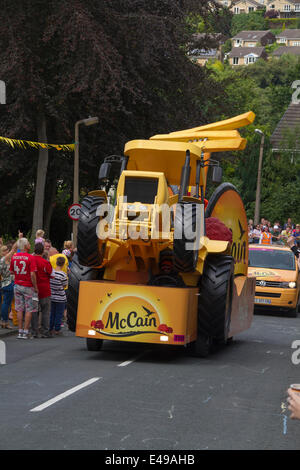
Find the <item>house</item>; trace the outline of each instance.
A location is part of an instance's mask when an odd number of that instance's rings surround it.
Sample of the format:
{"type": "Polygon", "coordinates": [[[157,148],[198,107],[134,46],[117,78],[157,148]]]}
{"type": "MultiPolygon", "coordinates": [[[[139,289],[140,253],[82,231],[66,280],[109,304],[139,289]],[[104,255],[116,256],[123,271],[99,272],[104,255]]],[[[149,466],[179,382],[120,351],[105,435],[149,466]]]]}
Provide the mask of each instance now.
{"type": "Polygon", "coordinates": [[[233,1],[234,0],[217,0],[215,1],[221,5],[221,6],[226,7],[230,7],[232,5],[233,1]]]}
{"type": "Polygon", "coordinates": [[[235,66],[247,65],[255,63],[260,58],[267,60],[267,54],[264,47],[234,47],[228,55],[230,65],[235,66]]]}
{"type": "Polygon", "coordinates": [[[188,48],[191,49],[199,47],[202,48],[203,46],[205,49],[208,44],[208,48],[216,48],[220,49],[225,43],[229,36],[225,35],[222,33],[194,33],[192,36],[192,41],[188,44],[188,48]]]}
{"type": "Polygon", "coordinates": [[[210,60],[218,60],[222,61],[222,56],[221,52],[217,49],[208,49],[210,50],[202,49],[195,49],[188,53],[190,60],[202,66],[206,65],[206,63],[210,60]]]}
{"type": "Polygon", "coordinates": [[[288,54],[294,55],[296,56],[300,56],[300,47],[290,46],[291,47],[284,46],[280,46],[278,49],[273,52],[272,57],[277,58],[279,58],[283,56],[281,55],[288,54]]]}
{"type": "Polygon", "coordinates": [[[277,126],[271,138],[272,151],[276,153],[280,153],[280,151],[299,152],[300,150],[300,135],[299,131],[300,127],[300,103],[296,100],[297,101],[292,100],[286,111],[277,126]]]}
{"type": "Polygon", "coordinates": [[[279,17],[281,18],[285,18],[296,17],[300,16],[300,0],[272,0],[274,1],[269,1],[266,6],[267,11],[270,10],[274,10],[279,12],[279,17]]]}
{"type": "Polygon", "coordinates": [[[264,31],[242,31],[232,38],[232,47],[254,47],[259,45],[264,46],[274,43],[276,39],[275,35],[269,30],[264,31]]]}
{"type": "Polygon", "coordinates": [[[248,13],[255,11],[264,9],[264,3],[259,1],[260,0],[236,0],[231,2],[231,5],[229,5],[229,9],[235,14],[248,13]]]}
{"type": "Polygon", "coordinates": [[[189,50],[187,54],[192,61],[197,63],[200,65],[204,65],[210,60],[218,60],[223,61],[222,45],[226,42],[227,37],[221,33],[194,33],[191,43],[187,45],[189,50]]]}
{"type": "Polygon", "coordinates": [[[300,29],[285,29],[284,31],[279,34],[276,35],[276,42],[280,44],[282,44],[289,47],[295,47],[300,46],[300,29]]]}

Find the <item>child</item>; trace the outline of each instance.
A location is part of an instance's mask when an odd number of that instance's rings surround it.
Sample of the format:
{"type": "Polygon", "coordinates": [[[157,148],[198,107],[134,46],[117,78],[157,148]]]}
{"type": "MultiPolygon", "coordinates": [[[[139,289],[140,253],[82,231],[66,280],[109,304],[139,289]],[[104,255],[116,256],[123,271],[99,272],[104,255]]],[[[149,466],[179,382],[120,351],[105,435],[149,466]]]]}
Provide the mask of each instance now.
{"type": "Polygon", "coordinates": [[[50,334],[53,335],[53,332],[56,336],[60,333],[63,314],[65,309],[66,301],[66,295],[65,288],[68,282],[66,273],[62,270],[66,261],[64,257],[61,256],[56,259],[56,267],[52,274],[50,279],[51,295],[51,303],[50,326],[50,334]]]}
{"type": "Polygon", "coordinates": [[[69,263],[69,268],[71,265],[72,260],[74,253],[74,249],[73,242],[70,240],[64,242],[64,248],[62,252],[64,254],[67,256],[69,263]]]}
{"type": "Polygon", "coordinates": [[[44,237],[43,239],[45,232],[42,230],[40,229],[36,231],[36,235],[35,244],[40,243],[42,243],[44,246],[45,241],[44,237]]]}

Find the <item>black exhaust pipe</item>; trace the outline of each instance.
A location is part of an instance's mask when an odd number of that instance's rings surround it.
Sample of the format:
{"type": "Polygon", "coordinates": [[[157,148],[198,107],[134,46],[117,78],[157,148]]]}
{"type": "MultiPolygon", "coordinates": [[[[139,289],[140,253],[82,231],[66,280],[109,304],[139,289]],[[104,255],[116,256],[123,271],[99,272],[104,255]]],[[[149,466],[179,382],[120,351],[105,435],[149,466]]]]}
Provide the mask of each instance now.
{"type": "Polygon", "coordinates": [[[186,196],[190,178],[191,167],[190,164],[190,151],[186,149],[186,154],[185,163],[183,167],[182,168],[181,179],[179,195],[179,201],[182,201],[184,194],[186,196]]]}

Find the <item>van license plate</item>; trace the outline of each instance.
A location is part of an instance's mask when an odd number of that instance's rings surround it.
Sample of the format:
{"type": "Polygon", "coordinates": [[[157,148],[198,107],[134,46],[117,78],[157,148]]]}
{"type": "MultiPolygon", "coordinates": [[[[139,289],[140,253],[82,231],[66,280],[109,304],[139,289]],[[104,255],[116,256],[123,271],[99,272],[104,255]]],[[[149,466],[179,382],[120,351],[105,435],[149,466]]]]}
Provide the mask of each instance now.
{"type": "Polygon", "coordinates": [[[271,304],[271,300],[270,299],[256,298],[254,299],[255,303],[266,304],[271,304]]]}

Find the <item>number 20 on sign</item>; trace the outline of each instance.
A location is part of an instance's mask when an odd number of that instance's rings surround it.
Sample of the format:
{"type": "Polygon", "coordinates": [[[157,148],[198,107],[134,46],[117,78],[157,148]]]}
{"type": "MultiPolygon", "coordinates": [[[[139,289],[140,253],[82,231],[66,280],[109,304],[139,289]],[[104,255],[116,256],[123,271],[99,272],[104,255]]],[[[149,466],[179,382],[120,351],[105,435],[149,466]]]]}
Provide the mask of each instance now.
{"type": "Polygon", "coordinates": [[[74,204],[70,206],[68,210],[68,216],[73,220],[78,220],[79,218],[81,205],[79,204],[74,204]]]}

